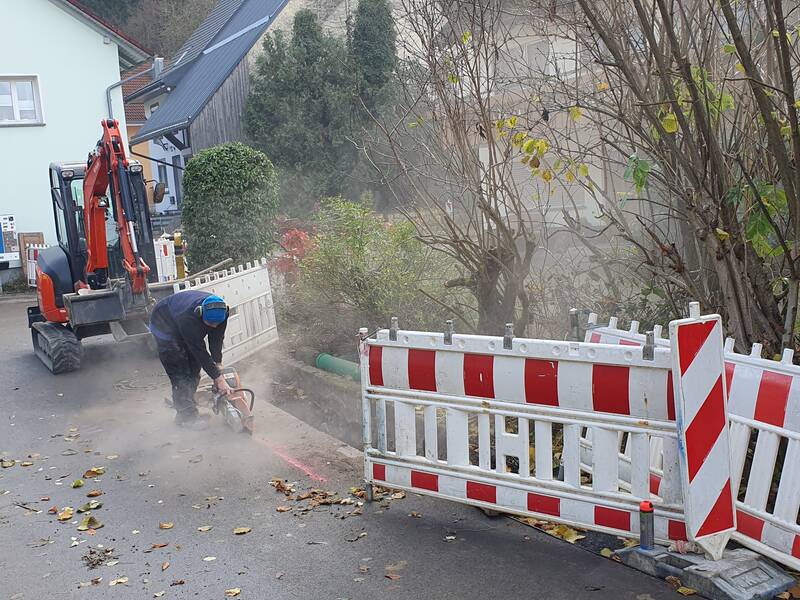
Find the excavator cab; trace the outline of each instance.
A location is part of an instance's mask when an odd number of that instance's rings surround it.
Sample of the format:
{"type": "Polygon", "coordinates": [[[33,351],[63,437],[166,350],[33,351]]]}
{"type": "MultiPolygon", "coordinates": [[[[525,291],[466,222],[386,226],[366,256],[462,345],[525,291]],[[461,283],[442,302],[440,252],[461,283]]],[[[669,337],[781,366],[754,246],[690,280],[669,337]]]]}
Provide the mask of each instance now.
{"type": "Polygon", "coordinates": [[[80,368],[81,339],[111,333],[119,340],[150,337],[146,324],[150,301],[147,283],[158,281],[150,216],[141,164],[125,157],[116,121],[103,121],[104,136],[86,163],[72,162],[50,164],[49,175],[55,226],[58,244],[39,252],[36,268],[38,306],[28,307],[28,319],[35,353],[54,374],[80,368]]]}

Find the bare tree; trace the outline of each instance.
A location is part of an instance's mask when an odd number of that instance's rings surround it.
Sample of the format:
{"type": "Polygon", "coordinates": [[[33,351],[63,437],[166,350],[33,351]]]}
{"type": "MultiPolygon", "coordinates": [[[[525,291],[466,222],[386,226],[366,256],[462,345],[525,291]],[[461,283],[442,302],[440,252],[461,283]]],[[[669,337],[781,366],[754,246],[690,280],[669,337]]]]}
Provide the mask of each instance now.
{"type": "MultiPolygon", "coordinates": [[[[624,241],[639,261],[639,273],[651,278],[670,299],[693,297],[723,314],[730,330],[743,345],[761,341],[772,351],[794,345],[798,298],[798,237],[800,233],[800,177],[795,160],[800,147],[795,83],[800,65],[797,36],[798,6],[776,0],[660,0],[577,0],[574,8],[545,1],[528,13],[531,19],[550,9],[549,34],[572,41],[579,73],[569,78],[558,72],[540,73],[538,95],[545,111],[569,117],[530,124],[554,146],[544,161],[554,166],[555,178],[575,178],[592,194],[608,231],[624,241]],[[576,163],[603,166],[597,177],[575,169],[576,163]]],[[[579,238],[591,232],[576,217],[567,223],[579,238]]]]}

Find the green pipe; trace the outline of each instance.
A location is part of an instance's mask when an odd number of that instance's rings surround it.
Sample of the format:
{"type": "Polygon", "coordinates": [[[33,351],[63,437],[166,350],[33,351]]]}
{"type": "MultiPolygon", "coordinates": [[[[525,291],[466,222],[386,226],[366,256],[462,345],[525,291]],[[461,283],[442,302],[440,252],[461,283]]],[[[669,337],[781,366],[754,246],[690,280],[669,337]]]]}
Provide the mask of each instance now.
{"type": "Polygon", "coordinates": [[[357,382],[360,382],[360,369],[359,364],[324,353],[321,353],[316,356],[315,365],[319,369],[342,376],[348,377],[357,382]]]}

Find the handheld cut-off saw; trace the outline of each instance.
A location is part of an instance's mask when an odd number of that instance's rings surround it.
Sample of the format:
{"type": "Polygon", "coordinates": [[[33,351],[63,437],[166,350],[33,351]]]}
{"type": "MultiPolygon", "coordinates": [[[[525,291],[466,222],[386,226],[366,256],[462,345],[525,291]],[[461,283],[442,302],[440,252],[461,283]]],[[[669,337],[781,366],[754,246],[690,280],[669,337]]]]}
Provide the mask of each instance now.
{"type": "Polygon", "coordinates": [[[246,433],[252,436],[254,425],[253,409],[255,397],[255,393],[250,389],[241,387],[241,382],[237,371],[233,368],[227,367],[222,370],[222,374],[227,384],[232,390],[230,394],[226,395],[218,392],[212,383],[212,409],[215,414],[221,414],[230,428],[238,433],[246,433]]]}

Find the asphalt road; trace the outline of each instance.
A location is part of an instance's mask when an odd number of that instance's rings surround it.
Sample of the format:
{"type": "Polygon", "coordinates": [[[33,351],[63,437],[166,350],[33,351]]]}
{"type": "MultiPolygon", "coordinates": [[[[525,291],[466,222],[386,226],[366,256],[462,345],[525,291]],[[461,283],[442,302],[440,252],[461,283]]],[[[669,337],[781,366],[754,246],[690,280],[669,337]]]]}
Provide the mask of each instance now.
{"type": "MultiPolygon", "coordinates": [[[[240,589],[239,598],[322,599],[443,598],[473,599],[501,598],[550,599],[603,598],[647,600],[678,597],[668,585],[507,518],[490,518],[473,508],[413,495],[366,505],[344,504],[310,506],[309,501],[290,500],[269,483],[275,477],[294,485],[293,498],[315,488],[349,499],[350,488],[361,485],[358,452],[267,403],[258,404],[256,439],[235,436],[218,421],[207,432],[186,432],[175,427],[163,402],[169,388],[157,362],[141,350],[98,340],[87,343],[82,371],[53,377],[32,354],[23,303],[0,302],[0,458],[17,461],[12,467],[0,468],[0,597],[15,600],[75,598],[225,598],[225,590],[240,589]],[[91,513],[104,527],[84,532],[78,530],[83,513],[61,522],[49,508],[79,507],[89,501],[88,491],[100,489],[102,506],[91,513]],[[106,472],[74,489],[72,483],[92,467],[104,467],[106,472]],[[90,570],[81,557],[99,553],[102,564],[90,570]],[[234,535],[234,528],[251,528],[247,534],[234,535]]],[[[249,363],[247,383],[268,400],[271,380],[257,359],[249,363]]]]}

